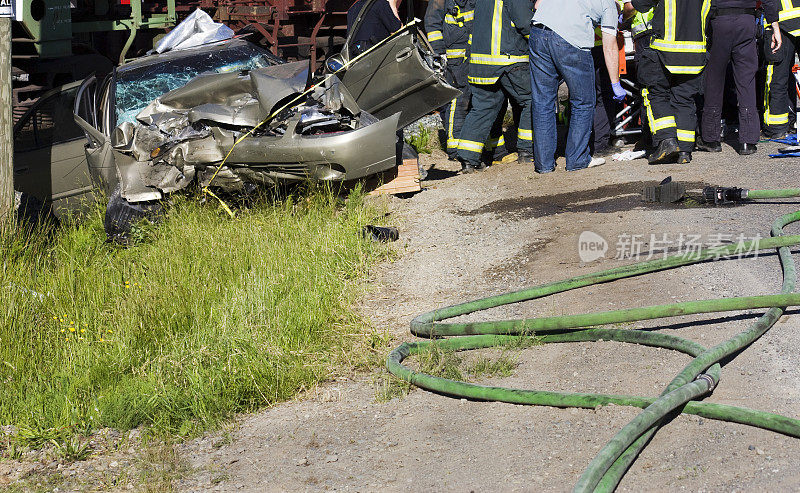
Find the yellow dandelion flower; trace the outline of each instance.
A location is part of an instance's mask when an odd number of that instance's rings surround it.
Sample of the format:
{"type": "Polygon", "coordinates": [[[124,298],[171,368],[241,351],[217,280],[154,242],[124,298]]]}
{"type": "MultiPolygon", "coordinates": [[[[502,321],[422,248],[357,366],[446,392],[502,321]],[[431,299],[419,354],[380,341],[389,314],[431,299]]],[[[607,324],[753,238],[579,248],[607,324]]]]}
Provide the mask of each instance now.
{"type": "Polygon", "coordinates": [[[83,328],[81,328],[80,331],[81,333],[85,333],[87,331],[83,328]]]}
{"type": "Polygon", "coordinates": [[[53,319],[53,320],[58,321],[58,317],[54,316],[53,319]]]}
{"type": "Polygon", "coordinates": [[[105,340],[101,337],[99,340],[100,343],[105,342],[105,340]]]}
{"type": "Polygon", "coordinates": [[[107,332],[108,333],[110,334],[113,333],[112,330],[108,329],[107,332]]]}
{"type": "Polygon", "coordinates": [[[66,332],[64,331],[66,330],[62,328],[60,331],[62,333],[66,332]]]}
{"type": "Polygon", "coordinates": [[[69,331],[71,332],[75,332],[75,328],[73,327],[69,327],[69,331]]]}

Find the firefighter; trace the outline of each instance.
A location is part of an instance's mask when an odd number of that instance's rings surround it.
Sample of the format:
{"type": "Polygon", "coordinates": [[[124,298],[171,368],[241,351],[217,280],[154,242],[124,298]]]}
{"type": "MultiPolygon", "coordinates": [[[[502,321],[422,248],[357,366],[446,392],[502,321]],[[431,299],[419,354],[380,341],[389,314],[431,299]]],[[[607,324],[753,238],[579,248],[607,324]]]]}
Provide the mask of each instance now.
{"type": "Polygon", "coordinates": [[[706,49],[706,19],[710,9],[710,0],[632,0],[631,4],[639,13],[653,10],[651,23],[652,33],[649,37],[649,42],[644,44],[637,69],[638,80],[643,86],[643,101],[655,148],[648,157],[650,165],[667,162],[690,163],[695,143],[695,132],[697,123],[695,98],[701,93],[701,73],[705,65],[706,49]]]}
{"type": "Polygon", "coordinates": [[[528,69],[527,40],[529,36],[533,6],[531,0],[477,0],[475,5],[468,78],[472,93],[471,108],[462,127],[458,145],[458,157],[462,164],[462,172],[467,173],[485,168],[481,160],[485,140],[493,124],[504,114],[506,97],[510,100],[515,116],[519,115],[517,140],[518,162],[531,164],[532,158],[531,82],[528,69]]]}
{"type": "MultiPolygon", "coordinates": [[[[789,130],[789,110],[790,106],[788,92],[789,83],[792,78],[791,70],[794,64],[796,52],[800,52],[800,0],[781,0],[778,13],[779,35],[782,35],[783,42],[774,59],[769,59],[771,54],[767,55],[770,62],[766,67],[766,74],[763,123],[764,136],[768,138],[785,138],[789,130]]],[[[767,30],[766,40],[771,31],[767,30]]]]}
{"type": "MultiPolygon", "coordinates": [[[[697,150],[711,152],[721,152],[721,122],[726,76],[730,63],[735,84],[738,104],[739,138],[740,145],[737,151],[740,155],[749,155],[756,152],[756,145],[760,138],[760,124],[756,103],[755,77],[759,63],[756,37],[757,23],[756,0],[716,0],[710,14],[711,39],[708,62],[705,72],[705,94],[701,128],[703,134],[696,141],[697,150]]],[[[771,45],[773,53],[779,51],[781,44],[781,35],[778,26],[778,13],[773,0],[763,0],[763,4],[766,22],[773,25],[771,45]]]]}
{"type": "MultiPolygon", "coordinates": [[[[473,24],[475,0],[431,0],[428,4],[424,22],[428,40],[436,53],[447,57],[448,82],[463,93],[442,108],[442,121],[447,135],[446,148],[448,156],[451,160],[457,160],[459,136],[466,116],[469,110],[471,95],[470,86],[467,80],[470,48],[469,42],[473,24]]],[[[502,114],[493,125],[490,138],[485,142],[484,160],[501,160],[507,153],[502,132],[502,114]]]]}

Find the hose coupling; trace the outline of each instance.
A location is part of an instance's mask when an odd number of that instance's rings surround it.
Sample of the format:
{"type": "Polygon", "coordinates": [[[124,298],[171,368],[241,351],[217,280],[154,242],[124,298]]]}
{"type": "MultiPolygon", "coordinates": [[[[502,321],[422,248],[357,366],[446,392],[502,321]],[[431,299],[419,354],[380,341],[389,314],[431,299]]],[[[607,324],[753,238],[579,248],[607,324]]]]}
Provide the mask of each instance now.
{"type": "Polygon", "coordinates": [[[735,187],[726,187],[708,186],[703,189],[703,198],[705,203],[712,203],[715,205],[724,205],[742,202],[747,199],[749,190],[735,187]]]}
{"type": "Polygon", "coordinates": [[[709,386],[708,392],[712,392],[714,389],[716,385],[716,383],[712,376],[711,376],[707,374],[701,374],[697,376],[696,380],[704,380],[708,382],[709,386]]]}

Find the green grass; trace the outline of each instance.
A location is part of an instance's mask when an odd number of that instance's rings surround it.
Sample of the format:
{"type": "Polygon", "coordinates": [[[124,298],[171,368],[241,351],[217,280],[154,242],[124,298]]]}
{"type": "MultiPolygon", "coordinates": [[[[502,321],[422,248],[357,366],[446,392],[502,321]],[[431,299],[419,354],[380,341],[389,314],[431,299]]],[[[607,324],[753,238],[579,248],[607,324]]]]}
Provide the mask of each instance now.
{"type": "Polygon", "coordinates": [[[435,132],[424,126],[420,123],[416,132],[410,137],[406,139],[406,143],[413,147],[418,154],[431,154],[433,149],[438,143],[434,141],[437,139],[435,132]]]}
{"type": "Polygon", "coordinates": [[[378,211],[365,204],[357,191],[344,204],[328,191],[313,191],[278,202],[263,199],[249,205],[233,221],[213,204],[202,205],[194,198],[177,198],[161,225],[140,229],[136,246],[124,249],[106,243],[99,208],[81,223],[59,227],[49,239],[42,234],[0,232],[0,422],[17,426],[29,447],[107,426],[123,430],[147,424],[170,435],[185,435],[213,426],[234,413],[251,411],[287,399],[333,376],[376,364],[384,351],[379,338],[352,309],[370,265],[386,254],[387,248],[363,238],[362,227],[379,216],[378,211]]]}

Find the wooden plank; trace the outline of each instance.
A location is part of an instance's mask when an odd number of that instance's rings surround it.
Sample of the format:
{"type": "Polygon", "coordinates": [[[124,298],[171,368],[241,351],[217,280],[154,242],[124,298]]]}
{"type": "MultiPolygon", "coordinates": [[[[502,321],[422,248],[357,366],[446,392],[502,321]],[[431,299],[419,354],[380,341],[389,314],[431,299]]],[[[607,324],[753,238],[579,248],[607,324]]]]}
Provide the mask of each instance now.
{"type": "Polygon", "coordinates": [[[371,195],[376,195],[406,193],[421,191],[417,159],[405,159],[402,164],[395,168],[388,170],[379,176],[378,180],[382,180],[384,183],[368,193],[371,195]]]}

